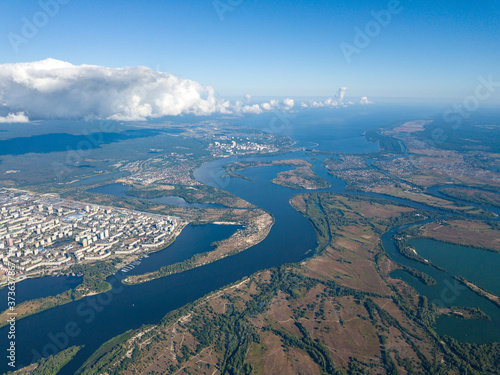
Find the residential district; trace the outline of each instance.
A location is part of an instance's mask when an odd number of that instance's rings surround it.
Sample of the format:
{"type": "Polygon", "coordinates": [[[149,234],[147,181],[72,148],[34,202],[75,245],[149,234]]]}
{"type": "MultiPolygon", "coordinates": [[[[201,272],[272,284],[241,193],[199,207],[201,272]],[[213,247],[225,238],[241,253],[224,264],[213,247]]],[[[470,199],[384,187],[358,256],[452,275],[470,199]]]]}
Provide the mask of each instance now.
{"type": "Polygon", "coordinates": [[[115,256],[125,256],[148,252],[165,246],[182,223],[181,218],[158,215],[61,199],[53,195],[38,195],[30,192],[12,189],[0,189],[0,278],[4,277],[10,265],[15,264],[17,278],[23,278],[36,273],[61,270],[75,263],[96,261],[115,256]]]}

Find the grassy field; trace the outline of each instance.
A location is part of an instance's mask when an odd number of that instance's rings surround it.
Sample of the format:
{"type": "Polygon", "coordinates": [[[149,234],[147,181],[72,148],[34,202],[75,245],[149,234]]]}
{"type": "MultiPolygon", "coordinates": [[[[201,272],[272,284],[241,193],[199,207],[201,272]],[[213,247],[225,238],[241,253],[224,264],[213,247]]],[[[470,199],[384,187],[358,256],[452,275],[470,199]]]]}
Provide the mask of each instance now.
{"type": "Polygon", "coordinates": [[[464,220],[451,220],[444,222],[434,222],[426,224],[419,230],[418,235],[424,237],[434,239],[439,241],[468,246],[494,251],[500,252],[500,231],[495,227],[485,222],[464,220]]]}

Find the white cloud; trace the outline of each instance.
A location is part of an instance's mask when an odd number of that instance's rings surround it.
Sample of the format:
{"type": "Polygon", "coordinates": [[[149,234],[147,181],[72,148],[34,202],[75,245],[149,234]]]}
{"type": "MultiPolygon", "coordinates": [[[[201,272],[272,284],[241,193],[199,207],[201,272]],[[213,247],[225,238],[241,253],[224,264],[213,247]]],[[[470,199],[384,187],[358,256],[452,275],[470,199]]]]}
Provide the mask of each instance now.
{"type": "Polygon", "coordinates": [[[337,97],[338,99],[342,104],[344,99],[346,91],[347,91],[347,87],[342,87],[338,90],[337,97]]]}
{"type": "Polygon", "coordinates": [[[263,111],[259,105],[257,104],[251,106],[249,105],[247,105],[242,108],[241,113],[242,113],[261,114],[263,111]]]}
{"type": "Polygon", "coordinates": [[[231,109],[233,113],[240,114],[259,114],[263,113],[263,111],[259,104],[249,105],[243,105],[242,101],[238,101],[233,105],[231,105],[231,109]]]}
{"type": "Polygon", "coordinates": [[[233,104],[231,104],[229,108],[231,113],[238,114],[238,115],[245,114],[260,114],[264,111],[261,108],[258,104],[250,105],[244,105],[241,101],[237,101],[233,104]]]}
{"type": "Polygon", "coordinates": [[[292,99],[288,98],[284,100],[284,103],[285,107],[289,108],[290,109],[294,107],[295,103],[296,102],[292,99]]]}
{"type": "Polygon", "coordinates": [[[263,110],[267,111],[271,111],[273,108],[271,104],[269,103],[262,103],[261,106],[263,110]]]}
{"type": "Polygon", "coordinates": [[[10,113],[6,116],[4,117],[0,116],[0,123],[25,123],[29,122],[29,118],[26,116],[24,112],[19,112],[17,113],[10,113]]]}
{"type": "Polygon", "coordinates": [[[32,118],[74,118],[128,120],[141,120],[169,115],[187,114],[208,115],[216,112],[230,113],[230,103],[217,98],[212,87],[204,86],[197,82],[185,79],[169,74],[154,71],[146,67],[111,68],[89,65],[76,66],[66,62],[52,59],[37,62],[0,65],[0,106],[10,111],[25,111],[32,118]]]}
{"type": "Polygon", "coordinates": [[[283,100],[283,102],[272,98],[269,102],[265,102],[260,104],[249,105],[245,105],[240,101],[235,102],[237,103],[232,104],[227,108],[236,114],[260,114],[264,112],[268,112],[276,110],[283,111],[290,111],[294,106],[296,102],[292,99],[288,98],[283,100]]]}
{"type": "Polygon", "coordinates": [[[362,97],[359,101],[360,104],[373,104],[372,100],[371,102],[367,97],[362,97]]]}
{"type": "Polygon", "coordinates": [[[347,88],[345,87],[341,87],[338,91],[335,97],[332,97],[327,99],[323,101],[312,101],[308,103],[301,102],[301,106],[304,108],[309,108],[334,107],[338,107],[345,106],[344,99],[347,88]]]}
{"type": "MultiPolygon", "coordinates": [[[[53,59],[48,59],[36,62],[0,65],[0,113],[8,113],[7,117],[0,117],[0,122],[27,122],[31,119],[108,119],[122,121],[133,121],[182,114],[208,115],[216,113],[241,115],[246,114],[260,114],[266,111],[291,111],[295,106],[295,100],[288,98],[281,101],[274,99],[262,104],[249,104],[252,97],[248,94],[244,94],[244,102],[231,103],[216,96],[213,88],[191,80],[185,79],[169,74],[155,71],[146,67],[111,68],[92,65],[74,65],[70,63],[53,59]]],[[[339,89],[336,96],[321,102],[300,103],[301,108],[332,107],[344,106],[345,87],[339,89]]],[[[369,102],[365,97],[359,102],[365,104],[369,102]]]]}

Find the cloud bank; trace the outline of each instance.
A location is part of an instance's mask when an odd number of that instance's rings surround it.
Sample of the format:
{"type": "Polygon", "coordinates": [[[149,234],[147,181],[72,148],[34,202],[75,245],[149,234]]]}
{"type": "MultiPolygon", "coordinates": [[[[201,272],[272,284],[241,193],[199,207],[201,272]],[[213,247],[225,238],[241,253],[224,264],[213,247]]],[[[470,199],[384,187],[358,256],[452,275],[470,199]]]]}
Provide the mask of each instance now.
{"type": "Polygon", "coordinates": [[[371,102],[367,97],[363,97],[359,100],[359,104],[373,104],[372,100],[371,102]]]}
{"type": "Polygon", "coordinates": [[[308,103],[303,102],[301,105],[304,108],[310,108],[333,107],[342,107],[347,105],[344,102],[344,100],[347,89],[346,87],[341,87],[338,91],[336,95],[336,96],[327,99],[323,101],[311,101],[308,103]]]}
{"type": "Polygon", "coordinates": [[[29,118],[23,113],[25,112],[20,112],[16,113],[10,113],[6,116],[0,116],[0,123],[25,123],[29,122],[29,118]]]}
{"type": "Polygon", "coordinates": [[[169,74],[158,72],[145,67],[110,68],[90,65],[76,66],[66,62],[52,59],[48,59],[36,62],[0,65],[0,105],[10,111],[24,111],[31,118],[103,119],[120,120],[141,120],[171,115],[189,114],[206,115],[218,112],[223,113],[228,112],[229,102],[217,99],[213,88],[169,74]]]}
{"type": "MultiPolygon", "coordinates": [[[[251,95],[244,95],[244,100],[231,103],[216,96],[213,88],[199,83],[170,74],[155,71],[146,67],[111,68],[92,65],[77,65],[54,59],[47,59],[37,62],[0,65],[0,111],[9,115],[0,118],[0,123],[11,122],[27,122],[31,119],[83,119],[87,120],[104,119],[123,121],[135,121],[186,114],[202,115],[221,114],[258,114],[268,111],[282,110],[289,111],[295,107],[294,99],[274,100],[259,104],[249,104],[251,95]]],[[[302,107],[342,106],[346,88],[341,88],[336,96],[323,102],[301,103],[302,107]]]]}

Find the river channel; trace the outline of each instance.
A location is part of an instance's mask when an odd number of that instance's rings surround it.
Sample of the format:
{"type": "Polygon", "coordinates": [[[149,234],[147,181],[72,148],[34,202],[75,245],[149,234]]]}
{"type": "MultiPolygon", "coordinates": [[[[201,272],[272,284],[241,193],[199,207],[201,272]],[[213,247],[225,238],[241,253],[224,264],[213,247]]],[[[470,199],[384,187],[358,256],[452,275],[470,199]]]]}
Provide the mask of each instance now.
{"type": "MultiPolygon", "coordinates": [[[[271,213],[275,219],[275,224],[267,237],[260,243],[241,253],[192,270],[133,286],[122,285],[120,281],[127,274],[121,270],[107,280],[114,286],[109,292],[70,303],[18,321],[16,326],[17,358],[19,366],[28,364],[37,359],[39,354],[46,356],[73,345],[85,346],[70,363],[61,370],[60,374],[73,374],[91,354],[106,341],[130,329],[135,329],[147,324],[158,323],[167,313],[231,283],[235,282],[260,270],[302,260],[311,255],[318,244],[310,222],[290,206],[289,201],[293,195],[310,191],[293,190],[270,182],[281,171],[290,167],[269,167],[251,168],[241,172],[250,180],[224,177],[223,165],[240,159],[234,157],[214,160],[195,171],[195,177],[201,182],[230,192],[271,213]],[[70,326],[72,335],[63,334],[70,326]]],[[[460,289],[456,298],[447,304],[481,307],[493,321],[463,321],[453,318],[439,318],[438,331],[467,341],[486,342],[500,340],[498,307],[494,312],[492,304],[466,289],[460,289]],[[485,340],[477,340],[481,332],[485,333],[485,340]]],[[[197,251],[201,251],[213,242],[229,236],[236,228],[212,226],[208,227],[192,227],[182,232],[174,244],[178,255],[197,247],[197,251]]],[[[300,158],[313,162],[315,171],[330,182],[333,187],[319,191],[345,193],[345,183],[327,174],[319,158],[310,159],[303,151],[292,154],[253,158],[249,160],[260,160],[300,158]]],[[[419,282],[404,274],[396,276],[403,278],[432,301],[432,292],[439,298],[445,278],[451,279],[449,274],[438,275],[429,267],[425,271],[438,280],[438,286],[430,292],[419,282]]],[[[147,272],[159,268],[167,263],[178,261],[182,256],[171,258],[158,256],[157,261],[143,260],[144,268],[139,264],[133,273],[147,272]]],[[[383,244],[390,257],[399,263],[411,264],[397,252],[391,239],[394,230],[383,236],[383,244]]],[[[0,329],[0,347],[7,348],[7,327],[0,329]]],[[[6,361],[0,361],[0,372],[9,371],[6,361]]],[[[430,209],[426,206],[403,202],[415,207],[430,209]]],[[[420,265],[410,264],[416,269],[420,265]]]]}

